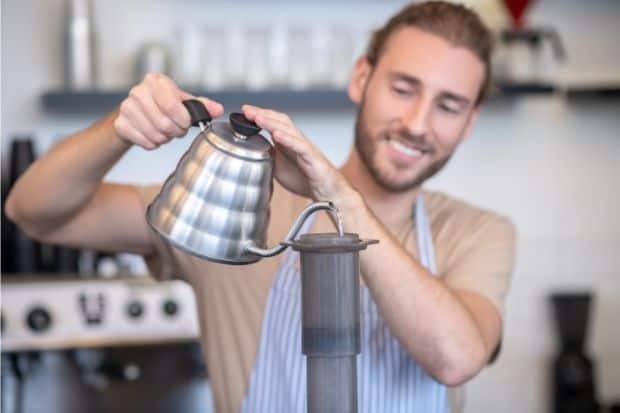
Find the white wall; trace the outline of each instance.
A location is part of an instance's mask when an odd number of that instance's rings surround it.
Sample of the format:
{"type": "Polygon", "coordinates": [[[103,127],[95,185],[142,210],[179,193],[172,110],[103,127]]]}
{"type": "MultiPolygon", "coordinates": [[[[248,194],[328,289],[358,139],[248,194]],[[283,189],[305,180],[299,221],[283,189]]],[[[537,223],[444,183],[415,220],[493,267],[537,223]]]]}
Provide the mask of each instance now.
{"type": "MultiPolygon", "coordinates": [[[[485,109],[472,136],[431,186],[506,214],[514,220],[519,231],[518,259],[508,306],[503,354],[499,361],[473,381],[469,388],[468,412],[547,412],[547,367],[555,346],[546,294],[558,288],[591,288],[597,293],[589,345],[598,362],[599,391],[605,400],[620,398],[620,319],[617,309],[620,302],[620,219],[616,216],[620,208],[620,168],[619,103],[600,102],[570,103],[561,97],[524,98],[513,103],[495,103],[485,109]]],[[[40,110],[38,100],[42,90],[60,86],[60,0],[30,1],[11,0],[2,2],[2,147],[5,154],[6,139],[23,130],[35,134],[40,151],[45,150],[60,136],[87,125],[96,117],[52,116],[40,110]]],[[[166,37],[177,23],[217,19],[231,19],[236,9],[222,2],[134,0],[97,2],[97,19],[101,35],[103,85],[109,87],[122,87],[131,81],[131,56],[140,43],[152,37],[166,37]]],[[[570,63],[563,76],[569,80],[618,77],[620,65],[619,30],[620,2],[608,1],[539,1],[531,19],[542,24],[551,22],[559,28],[568,45],[570,63]]],[[[400,2],[340,2],[318,2],[317,4],[275,2],[263,7],[247,1],[234,3],[250,10],[243,15],[268,20],[278,7],[284,17],[294,20],[348,19],[355,3],[355,18],[365,25],[380,20],[396,8],[400,2]]],[[[351,143],[353,111],[297,112],[291,114],[303,130],[336,164],[343,161],[351,143]]],[[[159,181],[170,172],[189,141],[180,140],[156,152],[133,150],[110,174],[108,179],[140,182],[159,181]]]]}
{"type": "Polygon", "coordinates": [[[620,264],[620,222],[616,214],[620,209],[620,193],[617,179],[620,173],[616,159],[620,154],[617,113],[620,105],[610,106],[603,104],[569,105],[559,97],[522,100],[513,108],[489,108],[483,115],[472,139],[464,145],[449,167],[432,185],[475,202],[502,211],[512,218],[518,229],[518,253],[512,289],[509,297],[503,353],[498,363],[479,376],[470,387],[469,412],[501,411],[543,412],[547,397],[546,384],[549,372],[546,368],[555,349],[549,306],[545,298],[548,293],[557,289],[591,288],[597,293],[590,338],[592,352],[599,360],[600,393],[607,399],[620,395],[620,344],[618,304],[620,300],[619,270],[620,264]]]}

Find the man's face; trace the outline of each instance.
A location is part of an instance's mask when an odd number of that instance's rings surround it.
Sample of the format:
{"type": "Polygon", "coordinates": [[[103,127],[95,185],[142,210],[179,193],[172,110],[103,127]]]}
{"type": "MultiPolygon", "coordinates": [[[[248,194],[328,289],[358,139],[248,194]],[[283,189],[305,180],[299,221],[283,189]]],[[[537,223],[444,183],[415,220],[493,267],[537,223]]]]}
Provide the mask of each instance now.
{"type": "Polygon", "coordinates": [[[470,50],[455,47],[440,37],[413,27],[402,27],[391,34],[374,68],[364,61],[357,64],[349,89],[350,96],[360,106],[356,123],[355,144],[361,158],[378,184],[390,191],[399,192],[416,187],[440,170],[444,166],[468,131],[476,114],[475,102],[484,78],[484,65],[470,50]]]}

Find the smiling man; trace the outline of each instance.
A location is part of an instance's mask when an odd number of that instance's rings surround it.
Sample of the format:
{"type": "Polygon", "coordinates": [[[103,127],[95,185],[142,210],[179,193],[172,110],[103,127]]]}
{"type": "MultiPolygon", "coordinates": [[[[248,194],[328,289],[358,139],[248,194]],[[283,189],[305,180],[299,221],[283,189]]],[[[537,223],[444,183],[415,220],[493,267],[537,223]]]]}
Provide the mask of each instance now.
{"type": "MultiPolygon", "coordinates": [[[[344,166],[337,170],[299,130],[286,114],[245,104],[244,115],[272,134],[276,152],[276,177],[268,242],[271,246],[283,238],[295,216],[311,200],[332,200],[344,215],[344,229],[381,242],[360,256],[362,352],[358,360],[359,411],[364,412],[458,412],[463,408],[460,386],[479,372],[496,355],[501,338],[504,298],[507,292],[513,264],[515,234],[509,219],[422,187],[423,182],[443,168],[472,127],[489,84],[490,34],[475,14],[462,6],[437,1],[406,6],[373,35],[367,53],[356,62],[348,89],[351,100],[358,105],[354,146],[344,166]]],[[[230,266],[204,261],[170,247],[151,231],[144,219],[145,209],[160,187],[101,183],[102,178],[133,144],[151,150],[187,133],[191,120],[181,101],[191,97],[163,75],[152,74],[132,90],[119,109],[86,130],[69,137],[35,163],[16,184],[6,204],[7,214],[34,237],[50,242],[111,251],[128,251],[144,255],[153,274],[161,279],[176,276],[187,280],[196,291],[203,344],[218,412],[305,412],[305,364],[301,349],[299,275],[294,252],[246,266],[230,266]]],[[[317,216],[306,231],[333,232],[333,225],[327,216],[317,216]]],[[[214,117],[224,113],[221,105],[206,98],[199,98],[214,117]]]]}

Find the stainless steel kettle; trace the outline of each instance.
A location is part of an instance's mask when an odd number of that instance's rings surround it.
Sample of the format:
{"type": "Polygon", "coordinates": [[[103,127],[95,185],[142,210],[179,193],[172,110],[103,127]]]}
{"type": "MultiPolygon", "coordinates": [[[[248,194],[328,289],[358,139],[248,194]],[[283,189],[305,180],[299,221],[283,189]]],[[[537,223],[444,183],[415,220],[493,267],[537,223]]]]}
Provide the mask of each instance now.
{"type": "Polygon", "coordinates": [[[187,253],[216,262],[231,264],[248,264],[282,252],[287,246],[282,243],[293,240],[308,215],[318,210],[337,211],[332,202],[314,202],[304,209],[294,223],[283,242],[271,248],[266,247],[266,235],[270,214],[269,206],[273,189],[274,150],[271,144],[258,132],[262,129],[239,113],[232,113],[229,118],[230,123],[221,121],[211,122],[211,116],[199,100],[188,100],[183,102],[192,117],[192,126],[199,126],[201,131],[179,162],[174,172],[167,178],[159,193],[147,209],[146,217],[151,227],[172,245],[187,253]]]}

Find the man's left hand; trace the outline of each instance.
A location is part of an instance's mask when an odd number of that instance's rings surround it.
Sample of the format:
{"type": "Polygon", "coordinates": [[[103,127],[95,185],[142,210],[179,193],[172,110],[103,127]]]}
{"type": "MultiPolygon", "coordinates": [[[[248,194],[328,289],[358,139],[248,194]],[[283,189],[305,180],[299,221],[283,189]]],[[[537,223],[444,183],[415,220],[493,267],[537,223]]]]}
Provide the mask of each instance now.
{"type": "Polygon", "coordinates": [[[246,117],[271,134],[275,147],[275,178],[287,189],[297,194],[316,200],[328,200],[333,202],[337,205],[354,190],[340,172],[331,163],[299,130],[287,114],[250,105],[242,105],[243,112],[246,117]]]}

